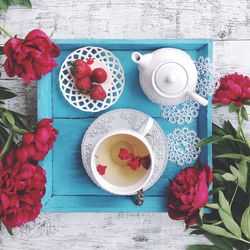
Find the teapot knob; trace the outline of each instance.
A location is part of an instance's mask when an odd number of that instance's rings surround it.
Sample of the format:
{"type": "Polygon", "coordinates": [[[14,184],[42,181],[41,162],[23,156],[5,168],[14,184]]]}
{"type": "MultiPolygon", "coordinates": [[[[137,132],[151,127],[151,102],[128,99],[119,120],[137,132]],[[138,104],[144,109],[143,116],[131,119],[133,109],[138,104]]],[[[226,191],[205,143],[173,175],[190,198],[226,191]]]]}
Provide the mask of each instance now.
{"type": "Polygon", "coordinates": [[[165,82],[168,84],[171,84],[176,82],[176,78],[174,74],[170,74],[165,78],[165,82]]]}

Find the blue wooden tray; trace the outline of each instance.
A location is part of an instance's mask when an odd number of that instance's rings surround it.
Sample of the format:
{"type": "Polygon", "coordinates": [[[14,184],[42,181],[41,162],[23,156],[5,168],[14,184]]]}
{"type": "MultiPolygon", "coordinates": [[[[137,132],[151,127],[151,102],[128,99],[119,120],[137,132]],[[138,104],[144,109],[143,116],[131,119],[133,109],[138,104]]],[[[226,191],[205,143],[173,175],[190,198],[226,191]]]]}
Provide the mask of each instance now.
{"type": "MultiPolygon", "coordinates": [[[[64,98],[60,91],[59,87],[58,76],[61,65],[65,59],[70,53],[78,48],[90,45],[103,47],[113,52],[119,59],[124,68],[126,81],[124,91],[121,97],[116,104],[104,112],[112,109],[123,108],[130,108],[139,110],[144,112],[155,118],[161,126],[166,134],[179,125],[173,125],[162,119],[160,115],[160,109],[158,105],[154,104],[146,98],[139,85],[137,65],[133,64],[130,58],[132,51],[150,52],[162,47],[173,47],[181,49],[187,52],[194,60],[201,56],[209,57],[212,61],[212,41],[202,39],[198,40],[55,40],[54,42],[59,45],[62,54],[57,58],[58,66],[52,72],[41,79],[38,84],[38,119],[49,117],[54,117],[54,125],[59,131],[59,135],[53,149],[48,155],[45,160],[40,163],[47,171],[47,177],[46,194],[43,200],[43,212],[161,212],[166,211],[167,197],[166,191],[170,180],[180,171],[180,167],[172,163],[168,163],[167,167],[163,175],[157,183],[149,190],[145,194],[144,206],[139,207],[133,204],[133,197],[128,197],[116,196],[102,190],[93,183],[87,175],[82,165],[81,158],[80,146],[83,135],[90,124],[103,112],[97,113],[86,113],[76,109],[69,104],[64,98]]],[[[212,125],[211,116],[211,97],[208,106],[201,108],[199,118],[191,123],[185,126],[191,129],[196,130],[200,138],[211,135],[211,129],[212,125]]],[[[212,164],[212,157],[211,146],[207,146],[202,148],[200,159],[202,163],[212,164]]]]}

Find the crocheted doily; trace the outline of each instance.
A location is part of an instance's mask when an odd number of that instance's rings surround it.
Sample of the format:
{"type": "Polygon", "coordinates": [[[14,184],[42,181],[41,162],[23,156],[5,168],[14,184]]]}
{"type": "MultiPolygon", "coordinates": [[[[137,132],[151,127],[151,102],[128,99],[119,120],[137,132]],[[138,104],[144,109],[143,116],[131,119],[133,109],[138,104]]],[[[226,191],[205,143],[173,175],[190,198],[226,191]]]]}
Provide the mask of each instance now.
{"type": "Polygon", "coordinates": [[[190,164],[197,160],[199,156],[200,152],[200,148],[197,147],[197,143],[199,142],[199,139],[196,132],[187,128],[175,128],[173,132],[167,135],[169,154],[169,161],[175,163],[180,166],[183,166],[187,164],[190,164]]]}

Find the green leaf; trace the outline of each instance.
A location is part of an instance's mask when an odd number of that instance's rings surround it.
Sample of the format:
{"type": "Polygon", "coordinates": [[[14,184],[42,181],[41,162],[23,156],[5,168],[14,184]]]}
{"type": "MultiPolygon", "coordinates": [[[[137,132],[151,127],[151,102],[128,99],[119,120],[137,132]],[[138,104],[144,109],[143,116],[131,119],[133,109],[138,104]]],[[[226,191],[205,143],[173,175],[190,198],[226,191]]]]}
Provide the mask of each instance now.
{"type": "Polygon", "coordinates": [[[213,175],[214,179],[220,182],[224,180],[221,174],[219,173],[214,173],[213,175]]]}
{"type": "Polygon", "coordinates": [[[7,89],[2,87],[0,87],[0,100],[10,99],[16,97],[16,94],[15,94],[7,89]]]}
{"type": "Polygon", "coordinates": [[[190,245],[186,247],[186,250],[224,250],[216,246],[210,245],[205,245],[200,244],[196,245],[190,245]]]}
{"type": "Polygon", "coordinates": [[[225,140],[230,140],[239,142],[244,143],[244,142],[238,139],[236,139],[231,135],[226,135],[222,136],[212,135],[214,136],[210,136],[202,139],[198,142],[197,147],[201,147],[207,144],[211,143],[215,143],[225,140]]]}
{"type": "Polygon", "coordinates": [[[10,113],[7,109],[5,112],[5,116],[7,120],[12,126],[15,125],[15,121],[13,115],[11,113],[11,111],[10,113]]]}
{"type": "Polygon", "coordinates": [[[11,146],[13,138],[13,135],[11,131],[6,142],[3,148],[1,153],[0,154],[0,160],[4,157],[9,150],[11,146]]]}
{"type": "Polygon", "coordinates": [[[242,182],[243,190],[246,191],[248,178],[248,167],[247,162],[243,160],[243,161],[240,162],[239,167],[239,172],[242,177],[242,182]]]}
{"type": "Polygon", "coordinates": [[[249,240],[250,238],[250,206],[248,206],[245,210],[242,216],[241,221],[241,229],[242,231],[249,240]]]}
{"type": "Polygon", "coordinates": [[[222,175],[223,179],[225,179],[227,181],[235,182],[235,181],[237,178],[233,175],[229,173],[226,173],[222,175]]]}
{"type": "Polygon", "coordinates": [[[227,231],[223,228],[218,226],[213,225],[203,224],[202,229],[212,234],[229,238],[231,238],[235,239],[236,237],[232,234],[227,231]]]}
{"type": "Polygon", "coordinates": [[[227,213],[231,215],[231,211],[229,203],[225,197],[223,192],[221,191],[219,191],[219,203],[222,209],[227,213]]]}
{"type": "Polygon", "coordinates": [[[250,105],[250,99],[246,99],[248,100],[244,100],[244,104],[249,105],[250,105]]]}
{"type": "Polygon", "coordinates": [[[28,0],[10,0],[14,3],[19,4],[24,6],[28,8],[32,8],[32,5],[30,1],[28,0]]]}
{"type": "Polygon", "coordinates": [[[8,233],[12,236],[13,236],[13,233],[12,228],[8,227],[5,223],[3,223],[6,228],[8,233]]]}
{"type": "Polygon", "coordinates": [[[20,128],[23,129],[29,130],[28,129],[26,125],[23,120],[23,118],[27,117],[23,115],[12,111],[11,112],[14,117],[15,121],[15,125],[20,128]]]}
{"type": "Polygon", "coordinates": [[[210,136],[202,139],[198,142],[197,147],[201,147],[207,144],[216,142],[220,140],[221,140],[221,136],[220,136],[212,135],[214,136],[210,136]]]}
{"type": "Polygon", "coordinates": [[[245,107],[243,105],[241,108],[241,117],[246,120],[248,121],[249,120],[247,111],[245,107]]]}
{"type": "Polygon", "coordinates": [[[212,126],[214,136],[215,135],[219,135],[223,136],[227,134],[224,130],[217,125],[213,123],[212,126]]]}
{"type": "Polygon", "coordinates": [[[3,55],[4,54],[3,50],[3,46],[0,46],[0,55],[3,55]]]}
{"type": "Polygon", "coordinates": [[[0,10],[7,11],[7,10],[10,5],[10,1],[8,0],[1,0],[0,3],[0,10]]]}
{"type": "Polygon", "coordinates": [[[239,107],[239,106],[232,104],[230,104],[229,107],[229,112],[231,113],[237,111],[238,111],[239,107]]]}
{"type": "Polygon", "coordinates": [[[223,124],[224,132],[225,130],[226,134],[230,134],[234,136],[235,138],[237,135],[237,131],[233,126],[230,121],[224,121],[224,126],[223,124]]]}
{"type": "Polygon", "coordinates": [[[0,135],[2,139],[3,144],[5,144],[8,138],[8,134],[9,136],[8,132],[7,132],[5,127],[1,125],[0,126],[0,135]]]}
{"type": "Polygon", "coordinates": [[[218,247],[223,250],[233,250],[231,243],[229,240],[230,239],[226,239],[223,237],[218,236],[208,233],[206,233],[204,234],[206,238],[210,240],[212,243],[218,247]]]}
{"type": "Polygon", "coordinates": [[[226,228],[238,238],[241,238],[242,235],[241,230],[238,224],[236,223],[231,214],[229,214],[226,212],[225,212],[224,208],[219,208],[219,214],[226,228]]]}
{"type": "Polygon", "coordinates": [[[238,169],[231,165],[230,164],[230,169],[234,176],[237,178],[239,186],[246,192],[246,184],[245,177],[243,177],[239,171],[238,170],[238,169]]]}
{"type": "Polygon", "coordinates": [[[207,203],[205,206],[209,208],[218,210],[220,206],[218,205],[220,204],[214,203],[207,203]]]}
{"type": "Polygon", "coordinates": [[[244,160],[248,162],[250,162],[250,157],[248,156],[242,155],[244,154],[231,153],[227,153],[225,154],[218,155],[214,158],[226,158],[240,160],[244,160]]]}
{"type": "Polygon", "coordinates": [[[218,187],[216,188],[215,188],[210,191],[209,190],[209,195],[213,195],[217,193],[221,190],[224,190],[226,188],[224,187],[218,187]]]}
{"type": "Polygon", "coordinates": [[[13,128],[12,128],[14,132],[19,134],[22,135],[28,132],[29,132],[29,131],[25,129],[19,128],[17,126],[13,126],[13,128]]]}

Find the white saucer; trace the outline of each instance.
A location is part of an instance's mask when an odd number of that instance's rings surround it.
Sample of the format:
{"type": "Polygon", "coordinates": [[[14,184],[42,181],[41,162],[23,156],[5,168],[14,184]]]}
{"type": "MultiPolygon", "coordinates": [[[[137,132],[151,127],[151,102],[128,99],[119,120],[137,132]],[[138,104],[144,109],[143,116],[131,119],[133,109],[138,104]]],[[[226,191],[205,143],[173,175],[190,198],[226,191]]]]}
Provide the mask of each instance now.
{"type": "MultiPolygon", "coordinates": [[[[91,160],[91,154],[95,145],[103,136],[112,131],[116,129],[131,129],[139,133],[140,128],[144,125],[147,120],[149,116],[142,112],[136,110],[130,109],[116,109],[108,112],[100,116],[90,125],[85,134],[82,141],[81,148],[82,161],[86,171],[89,176],[95,184],[99,186],[96,182],[91,172],[90,162],[91,160]]],[[[151,179],[145,187],[144,190],[146,190],[153,186],[156,183],[163,173],[166,167],[168,159],[168,154],[167,139],[163,131],[155,120],[153,127],[150,132],[152,136],[153,146],[153,150],[155,157],[155,170],[153,174],[151,179]]]]}

